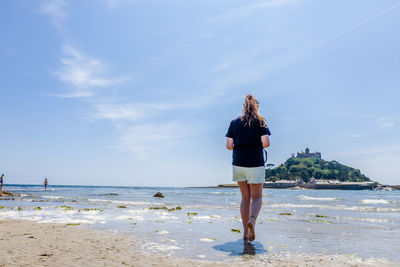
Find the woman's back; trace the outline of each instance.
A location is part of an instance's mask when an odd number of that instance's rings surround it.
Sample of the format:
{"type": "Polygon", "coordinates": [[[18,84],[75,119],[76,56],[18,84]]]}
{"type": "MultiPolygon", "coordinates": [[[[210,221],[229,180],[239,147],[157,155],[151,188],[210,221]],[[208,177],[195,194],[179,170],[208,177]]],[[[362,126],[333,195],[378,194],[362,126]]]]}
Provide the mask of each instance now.
{"type": "Polygon", "coordinates": [[[239,117],[231,122],[227,133],[226,137],[232,138],[234,143],[233,154],[233,160],[232,164],[236,166],[249,167],[258,167],[264,165],[263,154],[263,149],[261,141],[261,136],[271,134],[269,130],[266,126],[262,126],[259,121],[254,121],[249,125],[239,117]]]}

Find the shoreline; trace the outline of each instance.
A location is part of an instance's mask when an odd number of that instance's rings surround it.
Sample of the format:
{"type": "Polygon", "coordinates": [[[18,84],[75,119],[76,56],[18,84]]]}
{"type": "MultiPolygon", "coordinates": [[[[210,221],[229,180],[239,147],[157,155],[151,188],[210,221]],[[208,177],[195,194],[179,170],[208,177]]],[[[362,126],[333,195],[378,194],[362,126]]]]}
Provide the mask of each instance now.
{"type": "MultiPolygon", "coordinates": [[[[304,186],[298,186],[295,182],[291,181],[281,181],[279,180],[275,182],[264,182],[264,188],[273,189],[300,189],[325,190],[329,189],[336,190],[349,190],[340,188],[341,187],[348,186],[349,184],[356,185],[362,185],[376,183],[378,182],[343,182],[331,184],[328,185],[332,185],[337,186],[337,188],[323,188],[313,187],[311,183],[305,183],[304,186]]],[[[52,190],[52,188],[65,187],[86,187],[103,188],[101,187],[110,188],[167,188],[208,188],[212,189],[221,188],[236,188],[238,187],[237,183],[231,184],[223,184],[208,186],[195,186],[173,187],[164,187],[132,186],[120,186],[98,185],[53,185],[49,186],[48,192],[52,190]]],[[[353,190],[367,190],[390,191],[395,191],[400,190],[400,185],[386,185],[378,183],[376,187],[365,189],[350,189],[353,190]]],[[[19,187],[24,186],[31,186],[44,187],[40,184],[5,184],[5,188],[0,193],[0,197],[7,197],[4,193],[11,192],[15,190],[14,188],[10,190],[10,189],[6,187],[11,187],[15,186],[19,187]]],[[[326,183],[316,183],[316,185],[323,185],[326,183]]]]}
{"type": "Polygon", "coordinates": [[[248,255],[234,257],[228,261],[208,261],[157,254],[147,254],[139,251],[135,244],[135,237],[131,235],[115,233],[91,229],[81,225],[76,225],[41,223],[24,220],[16,220],[0,219],[0,266],[41,266],[45,265],[56,266],[184,266],[292,266],[385,266],[398,266],[399,263],[391,262],[384,259],[362,259],[352,255],[272,255],[268,257],[260,257],[248,255]]]}
{"type": "MultiPolygon", "coordinates": [[[[365,190],[388,191],[393,191],[400,190],[400,185],[382,185],[375,182],[341,182],[331,183],[327,182],[305,183],[299,183],[295,181],[279,180],[275,182],[265,182],[262,188],[273,189],[283,189],[302,190],[306,189],[315,190],[365,190]]],[[[236,188],[239,186],[236,184],[220,184],[216,186],[190,187],[193,188],[236,188]]]]}

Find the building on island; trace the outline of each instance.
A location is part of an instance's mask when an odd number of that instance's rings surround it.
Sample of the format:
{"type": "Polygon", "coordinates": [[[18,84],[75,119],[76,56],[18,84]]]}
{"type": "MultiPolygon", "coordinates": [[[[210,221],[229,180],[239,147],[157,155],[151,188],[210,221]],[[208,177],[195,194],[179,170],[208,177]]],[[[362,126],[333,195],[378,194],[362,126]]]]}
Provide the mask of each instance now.
{"type": "MultiPolygon", "coordinates": [[[[311,152],[311,154],[309,148],[306,148],[304,152],[297,152],[296,158],[316,158],[321,159],[321,153],[319,152],[311,152]]],[[[292,157],[294,156],[292,153],[292,157]]]]}

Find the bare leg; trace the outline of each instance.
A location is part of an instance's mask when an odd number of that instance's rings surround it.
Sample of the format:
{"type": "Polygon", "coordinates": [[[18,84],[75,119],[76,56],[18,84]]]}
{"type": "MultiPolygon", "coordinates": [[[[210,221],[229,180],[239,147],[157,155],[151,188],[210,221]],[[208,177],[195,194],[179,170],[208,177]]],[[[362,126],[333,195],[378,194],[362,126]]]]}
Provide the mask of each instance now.
{"type": "Polygon", "coordinates": [[[250,213],[250,188],[246,181],[242,182],[238,182],[242,197],[241,201],[240,210],[243,227],[244,231],[243,236],[244,240],[248,238],[248,228],[247,223],[249,219],[250,213]]]}
{"type": "Polygon", "coordinates": [[[255,238],[255,222],[258,216],[261,209],[262,203],[262,194],[263,184],[250,184],[249,186],[250,188],[251,202],[249,219],[247,225],[250,231],[249,236],[249,241],[253,241],[255,238]]]}

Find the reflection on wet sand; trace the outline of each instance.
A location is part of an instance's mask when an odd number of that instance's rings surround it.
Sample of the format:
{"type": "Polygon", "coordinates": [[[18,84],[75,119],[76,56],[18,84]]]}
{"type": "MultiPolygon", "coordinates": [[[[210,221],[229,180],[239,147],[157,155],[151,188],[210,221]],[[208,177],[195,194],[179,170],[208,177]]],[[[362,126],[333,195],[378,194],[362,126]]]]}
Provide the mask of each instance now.
{"type": "Polygon", "coordinates": [[[243,239],[238,239],[240,240],[228,242],[223,244],[213,246],[214,249],[220,251],[228,253],[229,256],[252,255],[261,254],[267,252],[267,251],[263,246],[261,243],[256,241],[252,242],[243,241],[243,239]]]}

